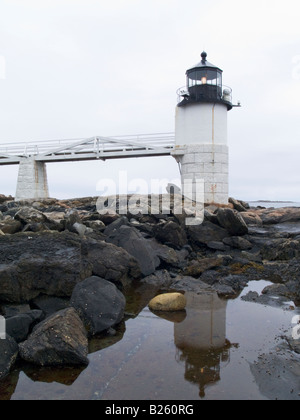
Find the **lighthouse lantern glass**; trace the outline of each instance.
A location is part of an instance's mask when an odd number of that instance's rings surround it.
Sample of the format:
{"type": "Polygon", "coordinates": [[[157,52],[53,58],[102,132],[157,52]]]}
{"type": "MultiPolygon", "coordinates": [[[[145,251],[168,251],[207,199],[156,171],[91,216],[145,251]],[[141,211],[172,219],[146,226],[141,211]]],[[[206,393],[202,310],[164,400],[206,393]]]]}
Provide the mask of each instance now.
{"type": "Polygon", "coordinates": [[[186,78],[187,82],[185,87],[178,90],[179,107],[184,107],[190,104],[194,104],[198,102],[217,103],[225,104],[228,110],[232,109],[231,99],[231,95],[224,95],[223,92],[224,88],[223,84],[222,75],[223,71],[218,67],[207,61],[207,55],[205,51],[201,55],[202,60],[193,67],[188,69],[186,72],[186,78]]]}
{"type": "Polygon", "coordinates": [[[198,69],[188,73],[187,77],[188,87],[192,87],[198,85],[207,84],[216,86],[221,87],[222,85],[222,74],[220,71],[208,69],[209,68],[204,68],[202,69],[198,69]]]}

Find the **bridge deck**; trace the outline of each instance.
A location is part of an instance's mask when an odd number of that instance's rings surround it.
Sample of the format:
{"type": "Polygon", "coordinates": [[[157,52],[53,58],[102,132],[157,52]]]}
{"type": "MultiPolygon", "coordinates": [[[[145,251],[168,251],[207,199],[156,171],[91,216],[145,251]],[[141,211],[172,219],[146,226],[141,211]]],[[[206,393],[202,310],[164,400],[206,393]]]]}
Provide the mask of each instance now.
{"type": "Polygon", "coordinates": [[[45,162],[53,162],[72,161],[116,159],[138,157],[163,156],[170,155],[175,145],[175,138],[174,133],[158,133],[154,134],[146,134],[127,136],[106,137],[98,136],[86,139],[55,140],[51,141],[33,142],[20,143],[0,144],[0,165],[10,165],[19,164],[21,159],[27,157],[34,157],[36,161],[45,162]]]}

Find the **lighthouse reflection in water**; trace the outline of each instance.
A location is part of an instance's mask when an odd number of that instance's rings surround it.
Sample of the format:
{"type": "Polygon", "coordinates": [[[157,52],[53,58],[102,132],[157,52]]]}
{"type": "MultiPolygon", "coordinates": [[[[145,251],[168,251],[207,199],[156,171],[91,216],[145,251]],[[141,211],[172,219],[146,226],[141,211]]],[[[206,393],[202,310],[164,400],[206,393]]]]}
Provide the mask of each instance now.
{"type": "Polygon", "coordinates": [[[227,301],[219,299],[217,293],[209,292],[204,294],[188,293],[185,294],[187,300],[186,317],[182,322],[174,324],[174,337],[177,350],[176,356],[177,362],[185,364],[185,380],[199,385],[199,394],[201,398],[205,397],[205,390],[209,385],[213,385],[221,379],[220,376],[221,366],[229,362],[231,344],[226,338],[226,315],[227,301]]]}

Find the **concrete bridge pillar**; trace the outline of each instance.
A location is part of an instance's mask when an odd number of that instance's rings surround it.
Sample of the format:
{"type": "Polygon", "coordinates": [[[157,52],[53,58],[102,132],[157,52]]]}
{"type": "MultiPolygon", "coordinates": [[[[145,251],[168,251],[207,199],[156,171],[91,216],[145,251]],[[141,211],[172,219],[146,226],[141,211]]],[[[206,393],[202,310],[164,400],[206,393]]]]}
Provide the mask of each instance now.
{"type": "Polygon", "coordinates": [[[43,162],[36,161],[33,156],[27,158],[23,158],[20,160],[16,194],[15,199],[17,201],[31,199],[44,199],[49,198],[48,183],[47,179],[46,164],[43,162]]]}

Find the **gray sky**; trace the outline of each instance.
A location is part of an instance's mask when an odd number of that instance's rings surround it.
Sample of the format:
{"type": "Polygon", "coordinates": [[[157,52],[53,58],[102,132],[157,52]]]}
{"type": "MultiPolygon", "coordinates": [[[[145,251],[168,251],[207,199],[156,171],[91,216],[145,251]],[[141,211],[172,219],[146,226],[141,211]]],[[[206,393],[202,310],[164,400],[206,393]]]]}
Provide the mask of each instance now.
{"type": "MultiPolygon", "coordinates": [[[[209,2],[197,0],[0,0],[0,143],[86,137],[98,135],[106,136],[174,131],[174,120],[177,88],[185,84],[185,70],[199,61],[203,48],[208,52],[208,60],[224,70],[223,83],[232,87],[234,99],[242,101],[242,108],[231,110],[228,116],[230,156],[230,195],[246,200],[263,199],[300,201],[299,191],[300,179],[300,4],[298,0],[227,0],[209,2]]],[[[117,180],[118,170],[128,170],[128,178],[179,178],[177,163],[171,157],[120,161],[47,164],[50,194],[58,198],[97,195],[96,186],[99,179],[112,177],[117,180]]],[[[17,167],[0,167],[0,193],[15,194],[17,167]]]]}

